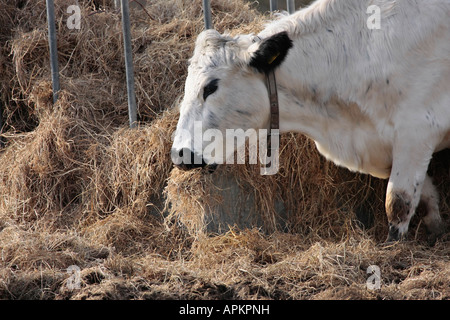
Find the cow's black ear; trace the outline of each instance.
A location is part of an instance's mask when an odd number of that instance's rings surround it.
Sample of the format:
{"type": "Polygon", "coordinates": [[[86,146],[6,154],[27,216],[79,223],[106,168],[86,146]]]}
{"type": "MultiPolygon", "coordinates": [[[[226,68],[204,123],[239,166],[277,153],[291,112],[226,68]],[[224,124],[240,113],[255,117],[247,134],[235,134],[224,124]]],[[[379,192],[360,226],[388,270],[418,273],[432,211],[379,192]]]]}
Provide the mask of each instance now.
{"type": "Polygon", "coordinates": [[[292,41],[288,36],[287,32],[282,32],[274,35],[262,41],[257,51],[253,55],[250,61],[250,66],[256,68],[260,72],[266,73],[276,68],[283,62],[287,55],[289,50],[293,46],[292,41]]]}

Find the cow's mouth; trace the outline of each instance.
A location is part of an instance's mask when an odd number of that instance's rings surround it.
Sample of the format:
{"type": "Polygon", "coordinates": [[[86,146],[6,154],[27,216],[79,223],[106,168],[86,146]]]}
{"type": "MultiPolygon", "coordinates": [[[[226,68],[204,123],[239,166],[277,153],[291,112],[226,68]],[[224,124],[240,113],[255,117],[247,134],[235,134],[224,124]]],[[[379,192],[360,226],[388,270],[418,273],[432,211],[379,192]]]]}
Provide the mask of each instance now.
{"type": "Polygon", "coordinates": [[[215,172],[218,167],[218,164],[212,163],[214,164],[191,165],[184,165],[186,164],[174,165],[179,169],[185,171],[190,171],[194,169],[199,169],[200,167],[202,171],[206,173],[211,174],[215,172]]]}
{"type": "Polygon", "coordinates": [[[207,163],[202,156],[195,153],[188,149],[176,150],[172,149],[171,157],[176,167],[184,171],[188,171],[193,169],[200,168],[205,171],[209,173],[213,173],[217,168],[219,164],[213,163],[207,163]]]}
{"type": "Polygon", "coordinates": [[[210,174],[214,173],[217,169],[219,165],[215,163],[211,164],[209,164],[204,168],[206,172],[210,174]]]}

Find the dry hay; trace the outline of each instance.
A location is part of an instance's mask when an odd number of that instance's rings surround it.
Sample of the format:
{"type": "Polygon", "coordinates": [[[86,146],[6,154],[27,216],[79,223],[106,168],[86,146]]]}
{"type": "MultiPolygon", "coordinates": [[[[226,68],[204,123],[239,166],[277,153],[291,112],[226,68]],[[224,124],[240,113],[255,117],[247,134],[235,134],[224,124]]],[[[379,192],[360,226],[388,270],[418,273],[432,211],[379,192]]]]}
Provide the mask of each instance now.
{"type": "Polygon", "coordinates": [[[262,221],[255,221],[263,226],[263,231],[270,233],[279,230],[302,233],[305,237],[331,239],[341,239],[350,235],[357,226],[371,229],[371,235],[381,240],[387,232],[384,211],[384,194],[387,183],[365,175],[355,174],[329,163],[319,155],[312,141],[298,134],[282,134],[280,153],[280,169],[277,175],[269,176],[262,176],[258,165],[241,165],[221,167],[212,176],[204,175],[199,171],[185,173],[176,169],[172,170],[166,191],[168,201],[171,205],[171,215],[179,218],[188,228],[193,235],[207,231],[207,223],[214,224],[214,219],[222,219],[218,207],[229,206],[232,215],[258,215],[262,221]],[[229,191],[234,188],[240,189],[238,196],[229,191]],[[223,203],[225,199],[232,199],[235,203],[223,203]],[[223,183],[223,176],[227,178],[227,183],[223,183]]]}
{"type": "MultiPolygon", "coordinates": [[[[195,36],[204,28],[201,6],[185,0],[152,1],[142,10],[132,10],[133,55],[140,126],[132,131],[128,127],[120,16],[109,1],[79,1],[83,17],[81,31],[66,28],[66,2],[55,0],[62,90],[56,105],[52,102],[44,1],[0,1],[0,25],[1,99],[4,124],[2,137],[6,144],[0,155],[0,299],[151,299],[174,298],[203,299],[318,299],[322,298],[405,299],[448,299],[449,260],[448,235],[431,248],[422,245],[423,229],[418,218],[411,231],[412,241],[390,247],[379,245],[387,232],[384,211],[385,182],[338,168],[321,157],[310,140],[296,134],[283,134],[280,174],[268,177],[259,175],[259,166],[244,165],[221,167],[211,176],[200,171],[182,172],[172,168],[170,157],[171,136],[178,119],[176,103],[182,93],[188,59],[192,53],[195,36]],[[249,229],[222,225],[221,234],[210,234],[206,224],[237,217],[243,221],[261,227],[249,229]],[[379,265],[382,273],[382,290],[368,291],[365,285],[367,266],[379,265]],[[69,275],[66,271],[73,264],[81,269],[80,289],[68,288],[69,275]],[[217,214],[217,208],[227,207],[226,216],[217,214]],[[237,200],[231,204],[226,202],[230,194],[237,200]]],[[[214,26],[221,32],[258,32],[266,19],[241,0],[212,2],[214,26]]],[[[448,152],[443,152],[429,169],[441,192],[441,210],[447,223],[449,211],[448,152]]]]}
{"type": "Polygon", "coordinates": [[[256,230],[241,232],[231,230],[227,234],[196,243],[193,250],[196,254],[192,261],[205,276],[221,279],[224,284],[233,283],[236,297],[284,299],[335,299],[414,298],[429,293],[427,286],[435,288],[436,298],[445,298],[449,296],[448,278],[449,274],[448,259],[448,249],[444,243],[433,249],[410,244],[388,247],[378,246],[373,240],[356,236],[339,242],[319,240],[311,244],[303,242],[303,235],[295,234],[275,233],[268,237],[263,236],[256,230]],[[367,269],[371,265],[378,265],[381,270],[381,290],[371,291],[366,289],[367,269]],[[410,286],[419,289],[415,292],[406,290],[402,291],[401,286],[410,286]],[[434,265],[427,264],[432,260],[439,261],[434,265]],[[427,285],[421,286],[420,281],[426,281],[427,285]],[[244,274],[246,283],[241,283],[244,274]]]}
{"type": "MultiPolygon", "coordinates": [[[[80,99],[96,112],[91,120],[100,126],[120,125],[126,116],[126,91],[123,85],[125,79],[122,35],[120,14],[110,6],[105,10],[95,10],[89,1],[81,2],[81,30],[70,29],[65,25],[68,17],[66,1],[56,0],[55,5],[57,40],[61,85],[64,90],[72,83],[80,99]]],[[[136,93],[139,120],[144,121],[151,120],[182,92],[187,65],[186,61],[193,49],[193,37],[203,29],[201,8],[186,1],[157,1],[145,10],[131,10],[133,55],[134,61],[136,93]]],[[[16,30],[6,44],[13,60],[6,63],[5,81],[11,82],[8,98],[14,103],[6,103],[6,124],[18,130],[30,130],[30,120],[38,121],[29,115],[33,113],[34,106],[28,99],[35,83],[50,74],[45,3],[41,1],[26,1],[18,7],[1,4],[9,9],[10,25],[14,25],[16,30]]],[[[234,28],[242,23],[246,25],[258,16],[245,5],[231,1],[224,1],[213,5],[213,10],[219,17],[214,21],[217,29],[234,28]]]]}

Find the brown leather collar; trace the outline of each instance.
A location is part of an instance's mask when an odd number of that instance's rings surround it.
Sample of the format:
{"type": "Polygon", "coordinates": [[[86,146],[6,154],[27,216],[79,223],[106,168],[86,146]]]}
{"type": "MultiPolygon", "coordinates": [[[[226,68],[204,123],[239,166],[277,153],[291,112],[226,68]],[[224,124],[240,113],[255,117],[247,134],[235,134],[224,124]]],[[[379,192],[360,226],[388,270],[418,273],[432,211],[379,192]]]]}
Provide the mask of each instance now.
{"type": "Polygon", "coordinates": [[[279,106],[277,88],[276,79],[274,70],[271,71],[267,73],[266,74],[266,79],[269,97],[270,107],[270,129],[269,134],[271,134],[271,130],[278,129],[279,129],[279,106]]]}
{"type": "MultiPolygon", "coordinates": [[[[273,69],[272,71],[266,73],[266,83],[268,91],[270,106],[270,119],[269,130],[267,136],[267,155],[272,158],[272,147],[271,140],[272,136],[277,136],[277,139],[279,139],[279,105],[277,89],[275,73],[273,69]]],[[[274,148],[277,148],[279,145],[279,140],[276,140],[277,142],[274,148]]],[[[269,164],[266,164],[266,167],[269,167],[269,164]]]]}

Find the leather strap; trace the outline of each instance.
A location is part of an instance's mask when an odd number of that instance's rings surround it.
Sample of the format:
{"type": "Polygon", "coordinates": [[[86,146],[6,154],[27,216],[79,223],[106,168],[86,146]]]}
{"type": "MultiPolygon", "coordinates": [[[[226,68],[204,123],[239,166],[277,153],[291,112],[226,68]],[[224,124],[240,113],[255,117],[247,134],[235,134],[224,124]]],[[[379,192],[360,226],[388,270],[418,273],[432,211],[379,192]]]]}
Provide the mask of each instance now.
{"type": "MultiPolygon", "coordinates": [[[[269,97],[270,107],[270,129],[271,130],[274,129],[279,129],[279,106],[277,88],[275,73],[273,70],[266,74],[267,85],[269,97]]],[[[271,133],[269,130],[269,134],[272,134],[271,133]]]]}
{"type": "MultiPolygon", "coordinates": [[[[272,141],[271,137],[276,135],[279,136],[279,105],[277,89],[275,73],[272,69],[272,71],[266,73],[266,79],[268,92],[269,96],[270,106],[270,117],[269,121],[270,121],[269,129],[267,137],[267,153],[269,157],[272,157],[272,146],[271,141],[272,141]]],[[[276,143],[275,149],[279,146],[279,143],[276,143]]],[[[267,168],[271,166],[269,162],[266,166],[267,168]]]]}

